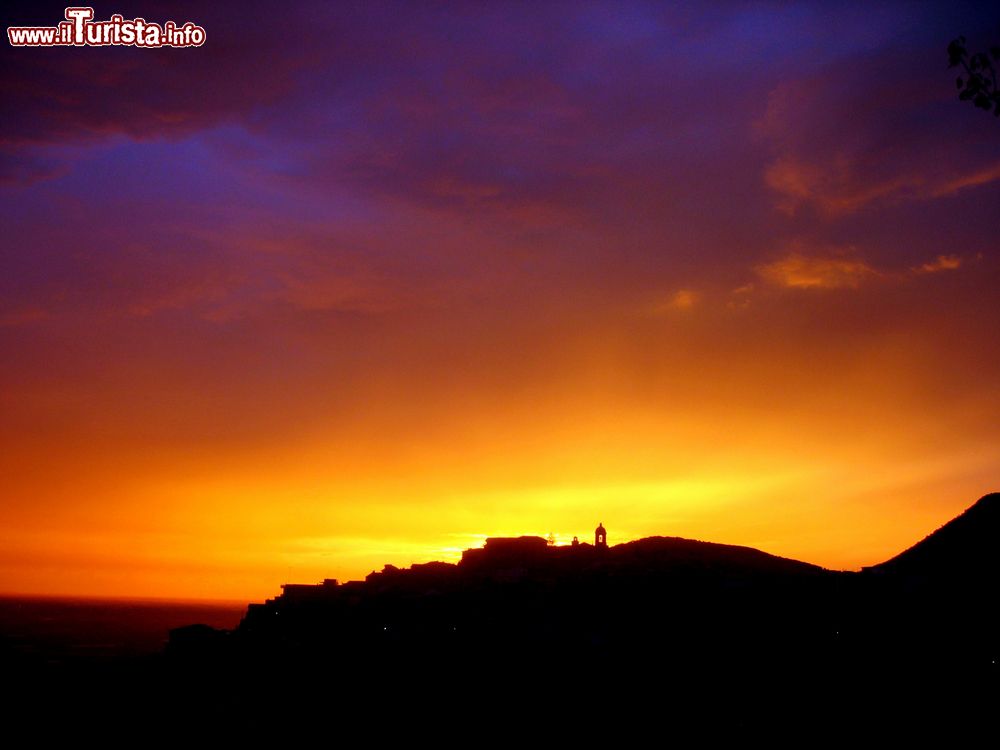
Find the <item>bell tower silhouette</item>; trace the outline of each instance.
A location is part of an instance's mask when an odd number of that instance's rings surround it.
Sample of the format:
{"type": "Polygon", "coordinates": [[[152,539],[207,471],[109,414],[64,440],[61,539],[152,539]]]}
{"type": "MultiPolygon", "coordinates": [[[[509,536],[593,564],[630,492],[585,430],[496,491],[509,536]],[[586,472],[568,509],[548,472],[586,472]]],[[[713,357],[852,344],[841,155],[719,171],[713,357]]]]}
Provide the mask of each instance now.
{"type": "Polygon", "coordinates": [[[607,533],[601,522],[595,531],[595,548],[600,549],[607,549],[607,533]]]}

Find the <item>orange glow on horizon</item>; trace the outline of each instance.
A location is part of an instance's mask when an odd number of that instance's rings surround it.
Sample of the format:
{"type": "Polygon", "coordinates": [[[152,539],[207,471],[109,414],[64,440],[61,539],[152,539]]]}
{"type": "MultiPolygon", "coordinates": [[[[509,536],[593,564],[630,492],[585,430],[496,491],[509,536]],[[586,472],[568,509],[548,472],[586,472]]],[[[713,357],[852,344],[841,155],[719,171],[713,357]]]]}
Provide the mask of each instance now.
{"type": "MultiPolygon", "coordinates": [[[[750,546],[833,568],[850,569],[884,560],[923,537],[987,491],[997,443],[928,452],[924,431],[943,424],[936,418],[905,420],[911,395],[888,404],[877,387],[876,400],[844,403],[819,389],[814,401],[799,391],[793,408],[769,413],[737,390],[724,402],[665,402],[653,412],[650,397],[630,405],[621,387],[628,380],[597,367],[600,390],[590,377],[568,391],[563,381],[549,394],[506,394],[507,407],[459,403],[450,414],[442,406],[455,392],[419,405],[403,400],[397,414],[375,408],[368,424],[354,420],[343,430],[205,454],[175,446],[162,464],[146,451],[117,453],[123,469],[68,458],[64,469],[33,456],[37,470],[23,479],[25,489],[49,486],[54,501],[64,503],[62,517],[46,517],[30,502],[20,507],[19,530],[1,536],[0,591],[260,600],[278,592],[281,583],[358,579],[388,563],[400,566],[432,560],[457,561],[463,549],[481,545],[487,536],[554,533],[563,544],[575,535],[588,542],[599,519],[604,521],[613,544],[654,534],[750,546]]],[[[791,393],[787,383],[773,388],[774,395],[791,393]]]]}
{"type": "MultiPolygon", "coordinates": [[[[945,46],[978,12],[960,4],[897,3],[870,14],[836,4],[602,4],[411,3],[399,14],[374,3],[317,3],[270,24],[221,4],[202,4],[197,20],[209,33],[203,47],[152,51],[0,46],[6,100],[0,142],[0,593],[262,600],[288,582],[359,579],[384,565],[456,559],[489,536],[532,534],[585,541],[602,520],[612,544],[657,534],[744,545],[838,570],[878,563],[907,548],[1000,485],[1000,242],[1000,140],[995,119],[958,100],[945,46]]],[[[23,24],[50,22],[43,11],[24,3],[23,24]]]]}

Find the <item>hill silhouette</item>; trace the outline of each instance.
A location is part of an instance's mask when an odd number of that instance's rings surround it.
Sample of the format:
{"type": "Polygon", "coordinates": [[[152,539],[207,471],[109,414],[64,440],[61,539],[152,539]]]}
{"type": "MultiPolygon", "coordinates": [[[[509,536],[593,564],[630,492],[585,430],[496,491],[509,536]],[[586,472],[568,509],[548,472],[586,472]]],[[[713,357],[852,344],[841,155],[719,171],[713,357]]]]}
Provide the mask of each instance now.
{"type": "Polygon", "coordinates": [[[998,542],[1000,538],[1000,493],[987,494],[955,518],[890,560],[863,570],[839,605],[851,630],[856,653],[897,673],[933,677],[946,682],[978,685],[984,680],[993,687],[984,689],[996,697],[1000,643],[1000,617],[995,603],[1000,577],[998,542]]]}
{"type": "Polygon", "coordinates": [[[611,549],[619,560],[637,565],[673,566],[677,567],[690,566],[720,570],[736,570],[777,573],[798,574],[816,573],[824,570],[819,566],[773,555],[751,547],[699,541],[676,537],[653,536],[621,544],[611,549]]]}
{"type": "Polygon", "coordinates": [[[995,579],[1000,563],[1000,493],[992,493],[984,496],[961,514],[894,558],[874,566],[869,570],[895,574],[936,577],[946,576],[950,577],[961,576],[972,578],[989,575],[995,579]]]}

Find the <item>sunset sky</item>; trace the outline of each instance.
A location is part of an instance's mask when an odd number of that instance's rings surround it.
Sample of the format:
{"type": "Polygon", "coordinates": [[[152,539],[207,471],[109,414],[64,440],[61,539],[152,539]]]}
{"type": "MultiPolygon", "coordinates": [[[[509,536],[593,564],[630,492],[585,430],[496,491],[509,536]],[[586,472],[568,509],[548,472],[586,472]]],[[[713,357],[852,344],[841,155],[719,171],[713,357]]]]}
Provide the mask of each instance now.
{"type": "MultiPolygon", "coordinates": [[[[95,15],[196,22],[207,30],[204,47],[183,49],[1,47],[0,101],[0,592],[255,599],[276,595],[281,583],[358,578],[383,565],[453,559],[488,536],[554,533],[563,544],[604,522],[612,544],[653,534],[741,544],[843,570],[880,562],[920,539],[1000,484],[1000,120],[959,100],[945,47],[961,33],[976,51],[1000,42],[1000,6],[948,2],[747,4],[332,2],[95,4],[95,15]]],[[[2,12],[3,25],[56,25],[66,5],[32,2],[2,12]]]]}

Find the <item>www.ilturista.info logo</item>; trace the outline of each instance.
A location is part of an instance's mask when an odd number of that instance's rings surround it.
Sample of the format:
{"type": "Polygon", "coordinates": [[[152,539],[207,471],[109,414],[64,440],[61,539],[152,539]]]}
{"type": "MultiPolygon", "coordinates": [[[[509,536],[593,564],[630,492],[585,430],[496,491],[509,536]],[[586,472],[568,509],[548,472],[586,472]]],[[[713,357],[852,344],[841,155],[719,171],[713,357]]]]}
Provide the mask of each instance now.
{"type": "Polygon", "coordinates": [[[183,24],[167,21],[161,24],[138,18],[128,20],[119,14],[113,14],[108,21],[93,21],[95,11],[90,7],[67,7],[65,11],[65,20],[55,26],[45,27],[31,26],[7,28],[8,40],[12,46],[95,46],[119,45],[152,48],[167,47],[196,47],[205,44],[206,32],[203,28],[189,21],[183,24]]]}

